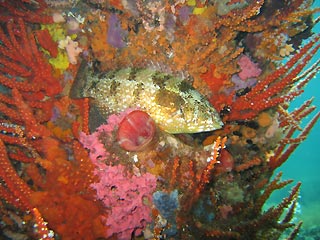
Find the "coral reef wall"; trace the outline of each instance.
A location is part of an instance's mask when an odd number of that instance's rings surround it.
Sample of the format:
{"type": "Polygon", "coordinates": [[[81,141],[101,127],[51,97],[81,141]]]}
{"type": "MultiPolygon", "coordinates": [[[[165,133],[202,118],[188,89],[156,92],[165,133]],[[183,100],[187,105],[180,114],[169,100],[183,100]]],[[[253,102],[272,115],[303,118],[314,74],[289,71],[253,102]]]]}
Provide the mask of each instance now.
{"type": "Polygon", "coordinates": [[[294,180],[281,180],[281,172],[272,178],[274,171],[286,161],[292,153],[308,135],[320,116],[310,99],[294,111],[289,111],[290,101],[303,93],[303,88],[319,71],[319,60],[312,65],[308,65],[320,47],[318,34],[312,32],[312,27],[320,21],[312,16],[320,9],[312,9],[312,0],[206,1],[187,0],[133,1],[63,0],[59,1],[41,0],[2,0],[0,6],[0,239],[260,239],[296,238],[303,222],[293,220],[301,182],[296,183],[288,195],[277,205],[265,210],[264,205],[273,192],[290,184],[294,180]],[[307,126],[301,127],[300,122],[312,115],[307,126]]]}

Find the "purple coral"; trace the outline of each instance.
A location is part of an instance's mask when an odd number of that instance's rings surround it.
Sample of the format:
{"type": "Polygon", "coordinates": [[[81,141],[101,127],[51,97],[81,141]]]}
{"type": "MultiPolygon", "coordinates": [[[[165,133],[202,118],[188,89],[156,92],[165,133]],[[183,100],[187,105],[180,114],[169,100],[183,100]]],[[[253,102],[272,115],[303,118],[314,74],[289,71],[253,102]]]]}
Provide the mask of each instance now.
{"type": "Polygon", "coordinates": [[[242,79],[237,75],[233,75],[231,79],[231,80],[234,84],[233,90],[237,90],[235,91],[246,88],[250,88],[254,86],[256,84],[257,80],[256,78],[252,78],[248,79],[245,81],[242,79]]]}
{"type": "Polygon", "coordinates": [[[256,84],[257,80],[256,78],[251,78],[246,80],[242,80],[237,74],[234,74],[231,79],[231,81],[233,84],[234,85],[228,88],[223,89],[223,91],[226,95],[230,95],[232,92],[237,91],[243,89],[250,88],[254,86],[256,84]]]}
{"type": "Polygon", "coordinates": [[[107,35],[107,42],[116,48],[122,48],[126,46],[126,42],[124,40],[126,37],[128,33],[128,32],[122,29],[120,25],[120,21],[116,14],[111,14],[109,18],[109,25],[107,35]]]}
{"type": "Polygon", "coordinates": [[[190,16],[192,12],[192,9],[191,8],[187,6],[184,6],[180,8],[179,11],[179,19],[184,25],[188,23],[190,16]]]}
{"type": "Polygon", "coordinates": [[[152,200],[152,194],[156,187],[156,177],[150,173],[146,173],[139,176],[134,175],[130,175],[125,171],[125,167],[121,165],[115,166],[106,166],[103,170],[97,169],[96,170],[95,174],[99,176],[100,182],[91,185],[97,192],[97,198],[103,202],[107,209],[107,213],[108,217],[105,219],[105,223],[108,227],[107,234],[107,238],[115,234],[117,235],[117,239],[122,240],[132,239],[131,238],[133,231],[135,235],[140,235],[142,230],[148,222],[152,222],[150,204],[152,200]]]}

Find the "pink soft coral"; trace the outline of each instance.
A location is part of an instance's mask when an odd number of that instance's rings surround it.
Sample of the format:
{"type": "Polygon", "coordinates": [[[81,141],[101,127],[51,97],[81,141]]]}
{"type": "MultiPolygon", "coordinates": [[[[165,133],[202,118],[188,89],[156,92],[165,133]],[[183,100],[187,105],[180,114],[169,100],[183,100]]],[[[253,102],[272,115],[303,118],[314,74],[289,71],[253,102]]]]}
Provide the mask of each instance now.
{"type": "Polygon", "coordinates": [[[241,79],[244,80],[255,77],[257,77],[261,74],[261,70],[256,63],[253,63],[249,57],[245,55],[242,55],[238,61],[238,65],[240,66],[241,70],[238,74],[241,79]]]}
{"type": "Polygon", "coordinates": [[[89,153],[90,158],[93,163],[97,165],[99,161],[99,159],[104,159],[109,155],[104,148],[104,146],[99,140],[99,132],[95,132],[89,135],[85,135],[82,131],[80,134],[80,141],[84,147],[90,150],[89,153]]]}
{"type": "Polygon", "coordinates": [[[146,173],[139,176],[133,175],[132,176],[125,171],[125,167],[121,165],[115,166],[105,166],[104,170],[96,169],[96,174],[100,177],[100,182],[91,185],[97,192],[97,198],[103,202],[107,209],[107,214],[108,216],[105,221],[108,228],[107,235],[109,237],[115,234],[117,235],[117,239],[122,240],[130,239],[133,232],[137,235],[139,235],[147,222],[152,222],[150,205],[152,200],[152,194],[156,187],[156,177],[150,173],[146,173]]]}
{"type": "MultiPolygon", "coordinates": [[[[96,131],[89,135],[82,132],[80,134],[80,141],[85,148],[89,150],[89,154],[90,158],[93,163],[101,168],[103,168],[104,163],[102,163],[105,159],[109,157],[110,153],[106,149],[107,142],[102,143],[100,140],[101,133],[108,137],[110,143],[115,141],[113,134],[113,132],[126,115],[133,111],[135,109],[127,109],[127,110],[118,114],[113,114],[108,117],[106,124],[103,124],[96,129],[96,131]]],[[[114,163],[118,159],[112,159],[114,163]]]]}
{"type": "Polygon", "coordinates": [[[99,178],[99,182],[95,183],[90,186],[97,191],[96,197],[104,203],[108,217],[104,220],[107,227],[107,236],[117,235],[117,239],[123,240],[130,239],[132,234],[139,235],[147,222],[151,222],[151,210],[150,206],[152,202],[152,194],[156,187],[156,177],[149,173],[142,174],[138,171],[136,175],[128,173],[123,165],[109,166],[106,162],[113,164],[118,163],[118,157],[108,152],[114,143],[114,132],[125,116],[135,109],[129,109],[121,113],[109,116],[107,123],[98,127],[94,133],[87,135],[80,133],[80,140],[84,147],[90,150],[90,159],[96,166],[95,173],[99,178]],[[101,136],[103,136],[104,142],[101,142],[101,136]]]}

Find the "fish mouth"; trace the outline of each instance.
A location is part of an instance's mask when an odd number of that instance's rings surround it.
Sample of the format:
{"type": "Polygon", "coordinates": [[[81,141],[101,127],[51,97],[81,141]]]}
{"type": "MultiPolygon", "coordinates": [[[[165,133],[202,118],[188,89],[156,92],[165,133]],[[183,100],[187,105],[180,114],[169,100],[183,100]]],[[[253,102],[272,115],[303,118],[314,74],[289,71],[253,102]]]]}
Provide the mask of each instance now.
{"type": "Polygon", "coordinates": [[[220,118],[214,117],[211,119],[213,120],[213,124],[212,124],[214,129],[212,130],[217,130],[222,128],[224,125],[224,124],[220,118]]]}

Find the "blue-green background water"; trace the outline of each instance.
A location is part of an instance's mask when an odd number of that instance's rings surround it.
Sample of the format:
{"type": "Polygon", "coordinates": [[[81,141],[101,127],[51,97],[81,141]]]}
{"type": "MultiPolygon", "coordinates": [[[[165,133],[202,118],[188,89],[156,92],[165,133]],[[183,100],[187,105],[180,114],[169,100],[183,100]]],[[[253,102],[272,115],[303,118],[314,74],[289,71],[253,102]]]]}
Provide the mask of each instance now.
{"type": "MultiPolygon", "coordinates": [[[[306,140],[299,146],[286,163],[282,165],[278,171],[282,171],[283,175],[282,179],[293,179],[295,180],[294,184],[301,180],[302,186],[300,193],[300,195],[297,218],[303,220],[302,230],[299,239],[320,239],[320,123],[319,121],[314,127],[306,140]],[[319,234],[314,234],[309,238],[302,238],[306,230],[314,228],[319,234]]],[[[302,127],[314,116],[316,112],[320,111],[320,73],[318,73],[313,80],[306,86],[304,94],[294,101],[291,106],[291,110],[298,107],[306,100],[314,97],[313,105],[317,107],[316,111],[303,122],[302,127]]],[[[282,198],[287,196],[290,189],[293,185],[293,184],[288,188],[284,189],[274,194],[271,200],[272,203],[279,202],[282,198]]],[[[314,27],[313,32],[320,33],[320,25],[319,23],[314,27]]],[[[314,7],[320,8],[320,0],[316,0],[314,3],[314,7]]],[[[319,51],[314,58],[312,63],[319,59],[320,54],[319,51]]],[[[319,12],[315,17],[320,16],[319,12]]]]}

